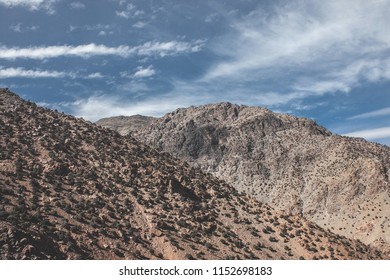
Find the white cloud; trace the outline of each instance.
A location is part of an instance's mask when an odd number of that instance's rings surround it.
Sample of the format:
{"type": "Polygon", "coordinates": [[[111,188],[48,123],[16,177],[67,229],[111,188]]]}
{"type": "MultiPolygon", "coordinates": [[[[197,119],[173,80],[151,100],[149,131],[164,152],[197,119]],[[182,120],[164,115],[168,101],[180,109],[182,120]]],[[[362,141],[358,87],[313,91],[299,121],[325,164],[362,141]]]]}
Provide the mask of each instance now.
{"type": "Polygon", "coordinates": [[[72,46],[65,45],[61,46],[33,47],[27,48],[12,48],[0,47],[0,59],[14,60],[17,59],[43,59],[54,58],[64,56],[71,56],[87,58],[94,56],[111,55],[124,57],[137,56],[160,56],[160,57],[176,55],[182,53],[196,52],[200,51],[203,45],[202,41],[189,42],[172,41],[168,42],[146,42],[145,44],[133,47],[122,45],[118,47],[110,47],[103,45],[90,44],[86,45],[72,46]]]}
{"type": "Polygon", "coordinates": [[[74,75],[73,73],[69,73],[54,71],[49,71],[37,69],[35,70],[29,70],[19,67],[17,68],[0,68],[0,78],[4,79],[7,78],[56,78],[73,77],[74,75]]]}
{"type": "Polygon", "coordinates": [[[124,11],[116,11],[116,15],[119,17],[125,18],[129,18],[129,15],[124,11]]]}
{"type": "Polygon", "coordinates": [[[292,86],[294,90],[311,92],[317,94],[321,94],[338,91],[347,93],[353,88],[365,82],[376,82],[390,79],[390,59],[382,58],[384,59],[372,59],[368,58],[366,59],[358,59],[345,67],[340,67],[340,69],[334,70],[330,70],[319,77],[309,78],[305,77],[292,86]]]}
{"type": "Polygon", "coordinates": [[[313,80],[314,81],[305,80],[305,82],[298,84],[294,85],[294,89],[298,91],[311,92],[317,94],[323,94],[329,92],[334,92],[338,91],[345,92],[349,92],[351,88],[349,83],[341,80],[319,80],[321,81],[313,80]]]}
{"type": "Polygon", "coordinates": [[[75,56],[88,58],[89,57],[99,55],[112,55],[127,56],[130,48],[126,46],[120,46],[116,48],[108,47],[103,45],[87,44],[89,45],[69,46],[66,45],[62,46],[34,47],[26,48],[10,48],[0,47],[0,58],[10,60],[22,58],[25,59],[42,59],[53,58],[63,56],[75,56]]]}
{"type": "Polygon", "coordinates": [[[53,5],[59,0],[0,0],[0,5],[2,5],[10,8],[17,7],[21,7],[26,8],[32,11],[34,11],[42,9],[46,10],[49,14],[53,14],[54,10],[53,5]]]}
{"type": "Polygon", "coordinates": [[[389,137],[390,137],[390,127],[383,127],[379,128],[366,130],[362,130],[349,133],[343,135],[346,136],[355,137],[359,137],[364,138],[368,140],[383,139],[389,137]]]}
{"type": "MultiPolygon", "coordinates": [[[[141,10],[137,10],[136,6],[134,4],[130,3],[128,5],[127,3],[126,9],[121,11],[116,11],[116,15],[119,17],[126,19],[137,17],[142,15],[145,13],[141,10]]],[[[120,3],[121,5],[124,3],[120,3]]]]}
{"type": "MultiPolygon", "coordinates": [[[[78,28],[89,31],[98,31],[98,35],[103,36],[110,35],[114,34],[113,27],[113,25],[105,24],[107,25],[101,24],[97,24],[93,25],[86,25],[83,27],[78,27],[78,28]]],[[[70,31],[72,31],[76,28],[72,28],[74,29],[70,31]]]]}
{"type": "Polygon", "coordinates": [[[69,28],[69,32],[73,32],[75,30],[79,28],[76,26],[70,25],[69,28]]]}
{"type": "Polygon", "coordinates": [[[138,23],[133,24],[133,27],[138,28],[142,28],[146,26],[146,23],[145,23],[141,21],[136,22],[138,23]]]}
{"type": "Polygon", "coordinates": [[[99,72],[97,72],[95,73],[89,74],[87,77],[87,79],[100,79],[105,77],[99,72]]]}
{"type": "Polygon", "coordinates": [[[35,31],[39,29],[39,26],[35,25],[32,26],[28,27],[27,26],[27,30],[35,31]]]}
{"type": "Polygon", "coordinates": [[[211,13],[213,14],[208,14],[210,15],[206,16],[205,21],[206,23],[210,23],[214,22],[217,18],[218,17],[218,13],[211,13]]]}
{"type": "Polygon", "coordinates": [[[99,96],[92,96],[86,99],[82,99],[66,106],[72,111],[75,116],[82,117],[88,120],[93,121],[106,117],[122,115],[133,115],[138,114],[152,116],[161,116],[166,113],[176,109],[184,104],[188,106],[191,104],[179,98],[175,99],[167,98],[156,98],[143,101],[138,101],[124,102],[123,97],[119,96],[97,95],[99,96]]]}
{"type": "Polygon", "coordinates": [[[143,78],[150,77],[154,75],[155,75],[156,71],[154,69],[152,65],[151,65],[146,68],[140,67],[138,67],[136,72],[133,75],[134,78],[143,78]]]}
{"type": "Polygon", "coordinates": [[[85,4],[84,4],[80,2],[72,2],[71,4],[70,2],[70,7],[73,9],[77,9],[79,10],[84,9],[86,8],[85,4]]]}
{"type": "Polygon", "coordinates": [[[390,51],[390,35],[388,28],[390,21],[388,14],[390,4],[390,0],[348,0],[302,1],[281,1],[272,8],[267,10],[257,9],[245,17],[234,20],[230,24],[231,29],[230,33],[209,43],[210,49],[222,59],[210,67],[209,71],[205,74],[203,80],[207,81],[226,80],[256,81],[267,82],[269,78],[286,81],[286,77],[291,80],[284,85],[284,90],[295,91],[309,91],[315,94],[321,94],[338,91],[347,92],[362,82],[373,82],[390,79],[390,62],[388,58],[390,51]]]}
{"type": "Polygon", "coordinates": [[[35,31],[39,29],[39,26],[34,25],[30,26],[23,26],[23,24],[22,23],[18,23],[14,25],[9,26],[12,31],[20,33],[20,32],[31,31],[35,31]]]}
{"type": "Polygon", "coordinates": [[[348,120],[363,119],[377,117],[386,116],[390,115],[390,107],[386,107],[388,108],[384,108],[377,110],[365,113],[353,116],[347,119],[350,119],[348,120]]]}
{"type": "Polygon", "coordinates": [[[134,48],[137,54],[141,56],[145,56],[158,55],[162,57],[178,53],[197,52],[201,50],[205,41],[197,40],[191,43],[187,42],[176,41],[162,42],[148,42],[140,46],[134,48]]]}
{"type": "Polygon", "coordinates": [[[22,32],[21,29],[21,25],[23,24],[19,23],[18,24],[12,25],[10,27],[11,30],[15,32],[19,32],[18,33],[22,32]]]}
{"type": "Polygon", "coordinates": [[[94,30],[92,31],[99,30],[109,30],[113,28],[113,26],[108,24],[97,24],[93,25],[86,25],[85,24],[84,29],[89,31],[94,30]]]}
{"type": "Polygon", "coordinates": [[[22,67],[13,68],[15,67],[6,68],[0,67],[0,79],[15,78],[59,78],[82,79],[100,79],[106,77],[99,72],[88,74],[82,74],[75,72],[52,71],[39,69],[26,69],[22,67]]]}

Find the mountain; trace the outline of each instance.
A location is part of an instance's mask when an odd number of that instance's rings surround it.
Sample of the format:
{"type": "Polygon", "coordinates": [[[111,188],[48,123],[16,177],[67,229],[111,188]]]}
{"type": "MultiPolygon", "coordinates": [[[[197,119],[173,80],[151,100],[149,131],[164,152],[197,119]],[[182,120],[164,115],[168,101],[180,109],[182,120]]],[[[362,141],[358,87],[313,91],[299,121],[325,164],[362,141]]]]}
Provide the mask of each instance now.
{"type": "Polygon", "coordinates": [[[106,128],[109,128],[118,131],[121,135],[125,135],[129,134],[129,132],[133,131],[137,131],[143,127],[146,126],[156,119],[157,118],[139,115],[134,115],[132,116],[122,116],[106,118],[101,119],[96,122],[96,124],[106,128]]]}
{"type": "Polygon", "coordinates": [[[357,238],[365,243],[389,248],[390,240],[390,182],[390,147],[368,142],[362,139],[344,137],[335,135],[311,120],[284,114],[277,114],[260,107],[239,106],[228,103],[221,103],[177,110],[132,132],[132,136],[145,143],[162,151],[168,152],[179,158],[187,161],[193,166],[198,166],[230,184],[240,191],[244,191],[253,196],[260,202],[267,203],[278,209],[302,216],[331,231],[352,238],[357,238]]]}
{"type": "Polygon", "coordinates": [[[77,118],[39,107],[22,99],[5,89],[0,92],[0,125],[1,131],[0,146],[0,258],[5,259],[300,259],[381,259],[389,257],[379,250],[323,229],[299,216],[283,213],[238,191],[224,182],[164,153],[158,151],[130,137],[124,137],[115,132],[77,118]]]}

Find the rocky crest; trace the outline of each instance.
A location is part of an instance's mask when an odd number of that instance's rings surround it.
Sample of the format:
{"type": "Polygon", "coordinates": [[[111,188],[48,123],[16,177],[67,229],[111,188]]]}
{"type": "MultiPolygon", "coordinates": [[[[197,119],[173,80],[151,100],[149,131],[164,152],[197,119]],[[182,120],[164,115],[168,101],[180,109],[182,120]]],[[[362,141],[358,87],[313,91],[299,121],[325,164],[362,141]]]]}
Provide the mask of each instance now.
{"type": "Polygon", "coordinates": [[[165,153],[161,153],[129,137],[123,137],[115,132],[57,112],[41,108],[32,103],[23,100],[6,90],[0,90],[0,201],[0,258],[5,259],[300,259],[378,259],[389,258],[378,250],[364,244],[327,231],[299,216],[284,214],[239,192],[224,182],[165,153]]]}
{"type": "Polygon", "coordinates": [[[176,110],[130,134],[139,140],[202,168],[205,172],[209,172],[231,184],[237,189],[252,195],[262,202],[267,203],[278,209],[303,216],[323,227],[351,238],[357,238],[368,244],[390,244],[390,147],[368,142],[362,139],[342,137],[334,134],[310,120],[282,114],[277,114],[263,108],[233,105],[229,103],[215,104],[176,110]]]}
{"type": "Polygon", "coordinates": [[[132,131],[137,131],[141,129],[143,127],[149,125],[152,121],[156,119],[157,118],[139,115],[134,115],[132,116],[122,116],[106,118],[101,119],[96,122],[96,124],[106,128],[112,129],[117,131],[122,135],[126,135],[130,133],[132,131]]]}

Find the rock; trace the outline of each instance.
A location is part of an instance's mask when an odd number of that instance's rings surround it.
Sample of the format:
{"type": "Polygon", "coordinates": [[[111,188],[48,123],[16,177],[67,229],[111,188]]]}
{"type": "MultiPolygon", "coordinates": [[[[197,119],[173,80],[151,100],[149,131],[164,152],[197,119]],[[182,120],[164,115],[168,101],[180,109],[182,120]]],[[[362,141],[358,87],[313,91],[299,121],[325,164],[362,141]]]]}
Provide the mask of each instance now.
{"type": "Polygon", "coordinates": [[[35,249],[35,247],[31,245],[26,245],[21,252],[21,255],[27,257],[25,258],[29,257],[30,253],[31,255],[35,249]]]}
{"type": "Polygon", "coordinates": [[[20,245],[24,245],[27,241],[27,238],[22,238],[19,242],[20,245]]]}

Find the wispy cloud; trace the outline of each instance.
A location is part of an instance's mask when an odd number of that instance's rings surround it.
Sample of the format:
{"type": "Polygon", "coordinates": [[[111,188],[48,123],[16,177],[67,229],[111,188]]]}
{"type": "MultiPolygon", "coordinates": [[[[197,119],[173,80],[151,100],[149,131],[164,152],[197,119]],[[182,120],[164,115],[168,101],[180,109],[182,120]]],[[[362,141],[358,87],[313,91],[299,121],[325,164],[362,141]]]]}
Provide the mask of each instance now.
{"type": "Polygon", "coordinates": [[[123,45],[116,47],[109,47],[105,45],[87,44],[88,45],[70,46],[66,45],[60,46],[35,47],[25,48],[12,48],[0,47],[0,59],[14,60],[17,59],[43,59],[54,58],[64,56],[72,56],[86,58],[94,56],[111,55],[124,57],[137,56],[160,56],[160,57],[177,55],[182,53],[195,52],[200,51],[203,45],[203,41],[185,42],[180,41],[156,42],[152,42],[146,42],[145,44],[133,47],[123,45]]]}
{"type": "Polygon", "coordinates": [[[2,5],[10,8],[17,7],[21,7],[26,8],[32,11],[40,10],[41,9],[46,10],[49,14],[53,14],[55,12],[53,6],[55,3],[59,1],[60,0],[0,0],[0,5],[2,5]]]}
{"type": "Polygon", "coordinates": [[[356,137],[361,137],[369,140],[373,140],[386,138],[390,137],[390,127],[383,127],[379,128],[366,130],[362,130],[344,134],[345,136],[356,137]]]}
{"type": "Polygon", "coordinates": [[[115,25],[105,24],[94,24],[96,25],[92,25],[76,26],[70,25],[68,30],[70,31],[68,32],[73,32],[76,30],[81,32],[86,30],[87,31],[96,31],[98,35],[103,36],[107,35],[111,35],[115,33],[114,30],[115,25]]]}
{"type": "Polygon", "coordinates": [[[146,26],[146,23],[141,21],[136,22],[138,23],[133,24],[133,27],[138,28],[142,28],[146,26]]]}
{"type": "Polygon", "coordinates": [[[372,111],[365,113],[353,116],[347,119],[351,120],[364,119],[369,118],[386,116],[390,115],[390,107],[386,107],[378,110],[372,111]]]}
{"type": "Polygon", "coordinates": [[[278,1],[273,9],[256,9],[244,18],[236,18],[230,22],[231,30],[227,35],[210,42],[210,50],[219,56],[220,60],[213,64],[204,76],[203,80],[210,81],[236,80],[241,82],[260,81],[266,82],[270,79],[279,79],[285,81],[281,86],[286,91],[299,91],[321,94],[340,91],[348,92],[362,82],[373,82],[390,79],[390,62],[388,58],[390,51],[390,34],[387,29],[390,24],[390,19],[387,12],[390,8],[390,0],[375,0],[371,1],[353,0],[305,1],[278,1]]]}
{"type": "MultiPolygon", "coordinates": [[[[119,17],[127,19],[137,17],[143,15],[144,13],[143,11],[136,8],[136,6],[132,3],[128,3],[130,4],[127,4],[125,10],[117,11],[116,10],[116,15],[119,17]]],[[[120,5],[123,5],[123,3],[120,3],[120,5]]]]}
{"type": "Polygon", "coordinates": [[[365,82],[376,82],[390,79],[390,59],[385,58],[379,59],[368,58],[366,59],[358,59],[345,67],[340,67],[340,69],[327,72],[322,75],[318,78],[307,79],[304,81],[299,81],[294,87],[294,89],[314,92],[320,94],[331,92],[349,92],[354,87],[356,87],[365,82]]]}
{"type": "Polygon", "coordinates": [[[196,40],[192,42],[175,41],[163,42],[148,42],[140,46],[134,47],[133,50],[136,53],[141,56],[146,56],[157,55],[161,57],[173,55],[181,53],[195,52],[199,52],[203,48],[204,44],[204,40],[196,40]]]}
{"type": "Polygon", "coordinates": [[[5,78],[57,78],[72,77],[75,75],[72,73],[61,72],[55,71],[50,71],[37,69],[33,70],[29,70],[24,68],[19,67],[17,68],[0,68],[0,78],[4,79],[5,78]]]}
{"type": "Polygon", "coordinates": [[[58,57],[65,56],[75,56],[87,58],[92,56],[103,55],[109,55],[128,56],[131,49],[127,46],[120,46],[115,48],[111,47],[108,47],[104,45],[88,44],[89,45],[69,46],[55,46],[41,47],[19,48],[6,48],[4,47],[0,48],[0,58],[3,59],[13,60],[16,59],[45,59],[58,57]]]}
{"type": "Polygon", "coordinates": [[[18,33],[22,32],[21,29],[21,25],[23,24],[19,23],[18,24],[12,25],[10,27],[11,30],[15,32],[19,32],[18,33]]]}
{"type": "Polygon", "coordinates": [[[86,8],[85,4],[84,4],[80,2],[72,2],[69,4],[72,9],[74,9],[79,10],[84,9],[86,8]]]}
{"type": "Polygon", "coordinates": [[[89,74],[74,72],[68,72],[48,70],[36,69],[26,69],[22,67],[18,67],[16,68],[12,67],[8,68],[0,67],[0,79],[17,78],[29,78],[33,79],[38,78],[58,78],[81,79],[101,79],[105,77],[104,75],[99,72],[89,74]]]}
{"type": "Polygon", "coordinates": [[[18,33],[22,32],[31,31],[35,31],[39,29],[39,26],[35,25],[29,26],[25,26],[21,23],[18,23],[14,25],[9,26],[11,27],[9,28],[13,31],[18,33]]]}
{"type": "Polygon", "coordinates": [[[152,65],[149,66],[145,68],[141,67],[138,67],[136,72],[133,75],[134,78],[143,78],[150,77],[154,75],[155,75],[156,71],[154,69],[152,65]]]}
{"type": "Polygon", "coordinates": [[[160,116],[167,112],[172,111],[183,105],[189,106],[191,104],[180,98],[175,99],[167,98],[154,98],[144,101],[138,101],[124,102],[123,97],[119,96],[105,95],[96,95],[85,99],[81,99],[70,104],[66,104],[67,109],[71,110],[73,114],[79,117],[82,117],[91,121],[96,121],[104,117],[123,115],[133,115],[138,114],[152,116],[160,116]]]}

